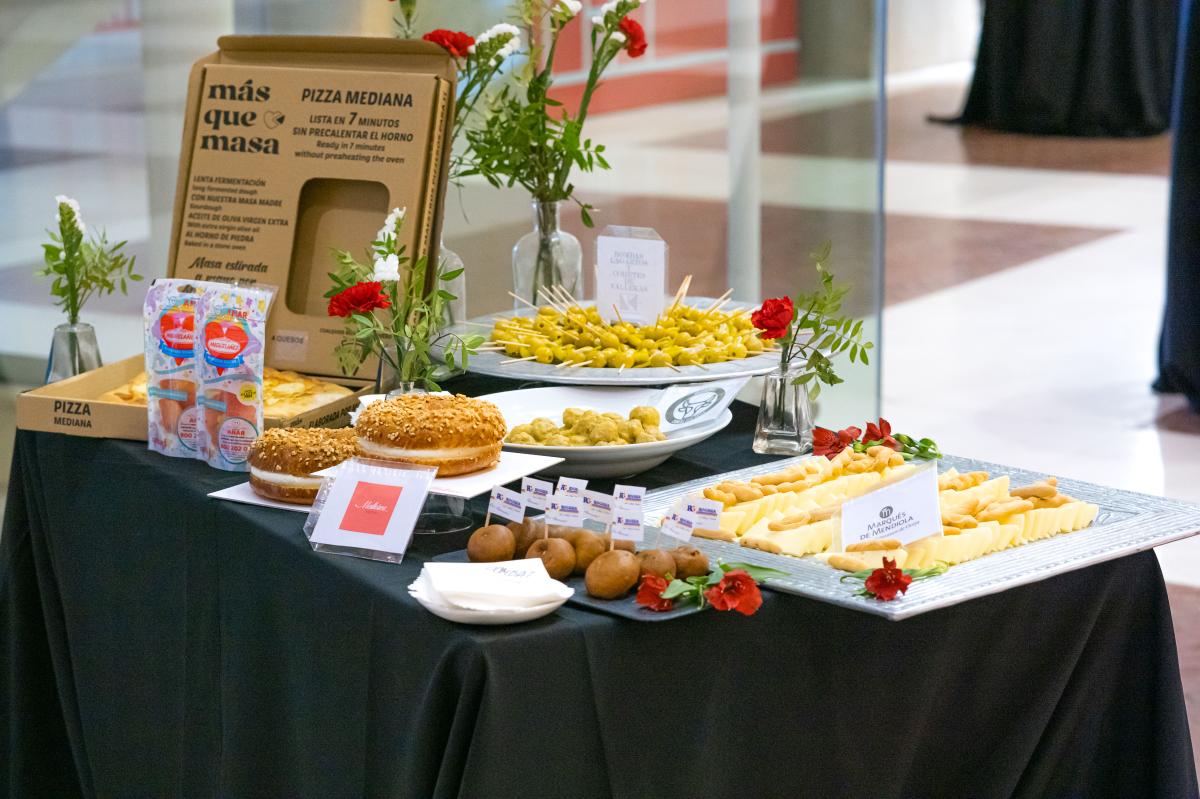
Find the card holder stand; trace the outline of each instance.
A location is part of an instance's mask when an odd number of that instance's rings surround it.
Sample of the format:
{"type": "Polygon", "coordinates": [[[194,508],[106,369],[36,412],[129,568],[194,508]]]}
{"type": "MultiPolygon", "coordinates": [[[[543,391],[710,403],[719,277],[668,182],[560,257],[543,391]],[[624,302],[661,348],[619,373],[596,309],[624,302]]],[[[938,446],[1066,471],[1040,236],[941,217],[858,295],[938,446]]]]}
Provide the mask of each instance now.
{"type": "MultiPolygon", "coordinates": [[[[343,555],[397,564],[401,563],[413,536],[413,531],[428,494],[429,485],[437,473],[437,467],[356,457],[345,463],[335,474],[324,479],[304,524],[304,532],[315,552],[343,555]],[[386,535],[381,535],[379,539],[393,545],[387,549],[337,544],[313,540],[318,524],[339,479],[368,480],[377,479],[383,484],[390,485],[412,483],[404,486],[420,492],[419,502],[416,513],[408,512],[408,519],[396,522],[401,526],[393,531],[390,527],[386,535]],[[399,472],[407,472],[407,476],[398,478],[399,472]]],[[[418,501],[410,497],[405,504],[418,501]]],[[[362,537],[350,532],[349,536],[362,537]]],[[[345,508],[339,508],[338,512],[345,512],[345,508]]]]}

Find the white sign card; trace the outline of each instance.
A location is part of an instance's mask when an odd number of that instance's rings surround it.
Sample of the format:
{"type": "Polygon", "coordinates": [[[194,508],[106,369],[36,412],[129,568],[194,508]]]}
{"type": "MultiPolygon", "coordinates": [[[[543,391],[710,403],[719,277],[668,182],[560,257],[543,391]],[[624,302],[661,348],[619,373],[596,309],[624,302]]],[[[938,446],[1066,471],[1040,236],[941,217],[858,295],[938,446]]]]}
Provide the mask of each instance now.
{"type": "Polygon", "coordinates": [[[555,488],[550,482],[528,477],[522,479],[522,493],[527,507],[545,511],[555,488]]]}
{"type": "Polygon", "coordinates": [[[613,517],[614,498],[604,493],[590,490],[584,490],[582,498],[584,512],[587,518],[605,525],[611,524],[613,517]]]}
{"type": "Polygon", "coordinates": [[[581,525],[583,520],[582,499],[571,495],[564,495],[556,493],[552,497],[546,510],[545,519],[547,524],[562,526],[577,527],[581,525]]]}
{"type": "Polygon", "coordinates": [[[682,504],[677,504],[661,521],[661,531],[671,537],[686,543],[692,536],[694,525],[694,521],[690,514],[683,508],[682,504]]]}
{"type": "Polygon", "coordinates": [[[398,562],[402,560],[437,469],[404,464],[390,465],[355,458],[343,463],[336,475],[324,485],[305,525],[305,530],[314,548],[362,557],[398,562]]]}
{"type": "Polygon", "coordinates": [[[666,243],[653,229],[617,226],[609,226],[597,237],[596,252],[596,307],[603,316],[615,319],[618,315],[621,319],[640,324],[653,323],[663,311],[666,302],[668,249],[666,243]]]}
{"type": "Polygon", "coordinates": [[[870,540],[894,539],[902,545],[932,535],[940,535],[942,531],[941,516],[938,498],[937,470],[935,462],[928,462],[911,476],[844,502],[841,508],[841,542],[836,551],[844,551],[847,545],[870,540]]]}
{"type": "Polygon", "coordinates": [[[702,498],[688,498],[685,503],[684,511],[691,519],[693,523],[693,529],[708,530],[720,530],[720,517],[725,505],[719,501],[702,498]]]}
{"type": "Polygon", "coordinates": [[[644,540],[644,522],[641,504],[623,500],[614,500],[612,514],[611,535],[614,540],[625,540],[640,542],[644,540]]]}
{"type": "Polygon", "coordinates": [[[573,478],[564,476],[558,478],[554,493],[566,496],[575,496],[579,498],[586,489],[587,483],[587,479],[573,478]]]}
{"type": "Polygon", "coordinates": [[[492,490],[489,502],[488,512],[489,516],[497,516],[519,523],[523,521],[525,512],[525,500],[522,494],[505,488],[501,486],[496,486],[492,490]]]}
{"type": "Polygon", "coordinates": [[[635,504],[639,506],[642,504],[646,491],[645,487],[634,486],[619,484],[615,484],[613,496],[615,500],[627,502],[635,504]]]}

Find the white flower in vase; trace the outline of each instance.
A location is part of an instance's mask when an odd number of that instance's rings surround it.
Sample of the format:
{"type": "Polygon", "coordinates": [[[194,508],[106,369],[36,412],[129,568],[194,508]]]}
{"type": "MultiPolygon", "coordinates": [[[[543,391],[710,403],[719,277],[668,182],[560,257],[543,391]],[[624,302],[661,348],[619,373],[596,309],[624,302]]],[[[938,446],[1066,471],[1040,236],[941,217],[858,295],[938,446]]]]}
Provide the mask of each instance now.
{"type": "Polygon", "coordinates": [[[377,258],[374,262],[373,280],[377,282],[396,282],[400,280],[399,263],[399,259],[395,252],[384,257],[377,258]]]}

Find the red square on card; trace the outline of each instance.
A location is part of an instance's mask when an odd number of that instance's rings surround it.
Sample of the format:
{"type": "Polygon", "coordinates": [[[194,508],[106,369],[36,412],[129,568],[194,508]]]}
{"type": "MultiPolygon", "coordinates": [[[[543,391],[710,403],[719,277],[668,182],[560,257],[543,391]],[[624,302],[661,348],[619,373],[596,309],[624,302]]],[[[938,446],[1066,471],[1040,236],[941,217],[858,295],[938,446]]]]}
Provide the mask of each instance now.
{"type": "Polygon", "coordinates": [[[383,535],[394,513],[403,487],[360,481],[356,486],[339,526],[341,530],[374,535],[383,535]]]}

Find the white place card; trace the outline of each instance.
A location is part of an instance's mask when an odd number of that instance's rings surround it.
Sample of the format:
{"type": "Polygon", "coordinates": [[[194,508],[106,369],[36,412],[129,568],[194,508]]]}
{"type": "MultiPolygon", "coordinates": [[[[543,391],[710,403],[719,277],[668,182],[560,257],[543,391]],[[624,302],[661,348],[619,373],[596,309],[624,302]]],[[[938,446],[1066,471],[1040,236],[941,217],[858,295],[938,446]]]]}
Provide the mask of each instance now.
{"type": "Polygon", "coordinates": [[[662,390],[652,403],[660,411],[662,431],[669,433],[674,430],[710,423],[719,418],[749,381],[750,377],[740,377],[699,383],[691,383],[674,385],[662,390]]]}
{"type": "Polygon", "coordinates": [[[497,485],[492,491],[489,501],[488,516],[496,516],[519,523],[524,520],[525,510],[525,500],[522,494],[497,485]]]}
{"type": "Polygon", "coordinates": [[[529,477],[525,477],[522,481],[522,494],[528,507],[544,511],[548,508],[549,502],[555,488],[550,482],[529,477]]]}
{"type": "Polygon", "coordinates": [[[377,461],[364,461],[354,458],[343,463],[332,481],[323,486],[305,525],[305,530],[314,548],[327,547],[327,551],[395,562],[402,560],[436,472],[436,468],[407,465],[382,465],[377,461]]]}
{"type": "Polygon", "coordinates": [[[574,478],[562,476],[558,478],[555,489],[555,493],[560,495],[580,497],[586,489],[587,483],[587,479],[574,478]]]}
{"type": "Polygon", "coordinates": [[[644,520],[641,504],[627,501],[615,500],[613,505],[612,520],[610,530],[613,540],[625,540],[640,542],[644,540],[644,520]]]}
{"type": "Polygon", "coordinates": [[[685,501],[684,512],[691,518],[693,525],[693,530],[720,530],[720,517],[725,505],[719,501],[702,498],[690,498],[685,501]]]}
{"type": "Polygon", "coordinates": [[[653,229],[621,226],[608,226],[596,239],[596,307],[602,315],[611,319],[620,318],[634,323],[645,324],[653,323],[663,311],[666,302],[668,249],[666,243],[653,229]]]}
{"type": "Polygon", "coordinates": [[[645,487],[634,486],[619,484],[615,484],[614,489],[613,496],[615,500],[630,502],[640,506],[642,504],[646,491],[645,487]]]}
{"type": "Polygon", "coordinates": [[[883,486],[858,497],[848,500],[841,506],[840,545],[833,551],[845,551],[845,547],[854,543],[882,539],[896,539],[901,545],[932,535],[941,535],[942,529],[938,492],[936,464],[931,461],[919,467],[915,473],[901,481],[883,486]]]}
{"type": "Polygon", "coordinates": [[[611,524],[613,517],[614,498],[604,493],[590,490],[585,490],[582,497],[584,514],[587,518],[605,525],[611,524]]]}
{"type": "Polygon", "coordinates": [[[682,506],[676,505],[661,521],[661,531],[665,534],[682,542],[686,542],[691,539],[695,524],[691,515],[682,506]]]}
{"type": "Polygon", "coordinates": [[[582,501],[580,497],[569,495],[555,494],[551,499],[545,514],[546,524],[573,527],[577,527],[582,524],[583,518],[582,501]]]}

